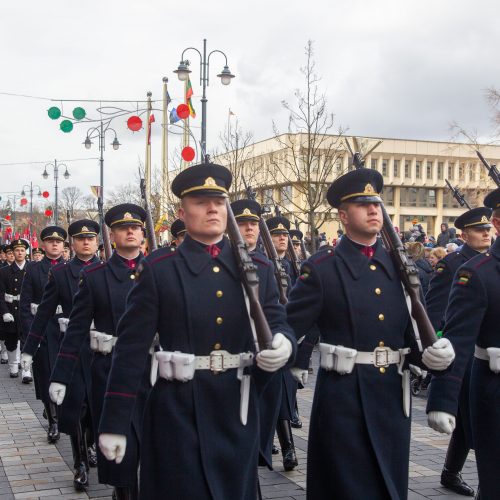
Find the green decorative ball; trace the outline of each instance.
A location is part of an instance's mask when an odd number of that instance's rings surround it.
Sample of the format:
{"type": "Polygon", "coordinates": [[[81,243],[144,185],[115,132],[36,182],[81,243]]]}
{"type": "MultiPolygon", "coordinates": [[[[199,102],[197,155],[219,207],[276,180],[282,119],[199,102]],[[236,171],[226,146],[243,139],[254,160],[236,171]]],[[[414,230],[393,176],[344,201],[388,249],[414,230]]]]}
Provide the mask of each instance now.
{"type": "Polygon", "coordinates": [[[86,115],[86,111],[81,107],[77,107],[73,109],[73,117],[77,120],[82,120],[86,115]]]}
{"type": "Polygon", "coordinates": [[[64,133],[68,133],[72,131],[73,129],[73,123],[69,120],[63,120],[60,124],[60,128],[64,133]]]}
{"type": "Polygon", "coordinates": [[[61,115],[61,110],[57,107],[52,107],[48,109],[48,116],[53,120],[54,120],[58,119],[61,115]]]}

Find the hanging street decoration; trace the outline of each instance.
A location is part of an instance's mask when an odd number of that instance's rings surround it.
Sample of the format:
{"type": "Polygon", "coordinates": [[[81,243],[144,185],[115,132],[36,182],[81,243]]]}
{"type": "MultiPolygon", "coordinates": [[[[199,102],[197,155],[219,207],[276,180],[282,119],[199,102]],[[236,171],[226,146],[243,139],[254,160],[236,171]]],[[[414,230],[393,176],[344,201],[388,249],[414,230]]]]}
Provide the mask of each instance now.
{"type": "Polygon", "coordinates": [[[49,197],[49,193],[48,191],[44,191],[42,194],[42,195],[44,198],[48,198],[49,197]]]}
{"type": "Polygon", "coordinates": [[[63,120],[60,124],[60,128],[64,133],[68,133],[72,131],[73,129],[73,123],[69,120],[63,120]]]}
{"type": "Polygon", "coordinates": [[[190,111],[188,105],[184,104],[179,104],[176,109],[177,110],[177,114],[179,118],[184,119],[188,118],[190,114],[190,111]]]}
{"type": "Polygon", "coordinates": [[[77,120],[81,120],[85,118],[86,114],[86,111],[81,107],[78,107],[74,108],[72,113],[74,118],[77,120]]]}
{"type": "Polygon", "coordinates": [[[54,120],[58,119],[61,115],[61,110],[57,107],[52,107],[48,109],[48,116],[53,120],[54,120]]]}
{"type": "Polygon", "coordinates": [[[135,132],[139,131],[142,127],[143,121],[142,123],[142,119],[138,116],[136,115],[132,115],[127,121],[127,126],[131,131],[135,132]]]}
{"type": "Polygon", "coordinates": [[[51,217],[53,215],[53,211],[49,208],[47,208],[44,213],[46,217],[51,217]]]}
{"type": "Polygon", "coordinates": [[[23,206],[27,205],[28,201],[26,197],[25,199],[24,197],[20,199],[20,205],[23,206]]]}
{"type": "Polygon", "coordinates": [[[195,157],[195,151],[192,147],[188,146],[187,146],[182,149],[181,155],[184,161],[189,162],[191,162],[195,157]]]}

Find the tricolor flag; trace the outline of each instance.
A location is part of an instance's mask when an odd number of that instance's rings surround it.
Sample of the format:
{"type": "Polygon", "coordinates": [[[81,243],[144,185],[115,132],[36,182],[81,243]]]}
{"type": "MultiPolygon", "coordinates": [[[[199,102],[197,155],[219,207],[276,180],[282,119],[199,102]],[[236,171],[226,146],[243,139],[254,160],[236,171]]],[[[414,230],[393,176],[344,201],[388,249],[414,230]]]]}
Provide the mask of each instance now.
{"type": "Polygon", "coordinates": [[[179,121],[181,120],[177,114],[177,112],[176,108],[172,108],[170,112],[169,120],[170,124],[173,124],[179,121]]]}
{"type": "Polygon", "coordinates": [[[196,117],[196,113],[192,104],[193,89],[189,78],[188,79],[186,86],[186,104],[188,105],[190,113],[190,117],[194,118],[196,117]]]}
{"type": "Polygon", "coordinates": [[[151,124],[156,121],[155,120],[154,114],[151,114],[149,118],[148,133],[148,145],[152,144],[151,143],[151,124]]]}

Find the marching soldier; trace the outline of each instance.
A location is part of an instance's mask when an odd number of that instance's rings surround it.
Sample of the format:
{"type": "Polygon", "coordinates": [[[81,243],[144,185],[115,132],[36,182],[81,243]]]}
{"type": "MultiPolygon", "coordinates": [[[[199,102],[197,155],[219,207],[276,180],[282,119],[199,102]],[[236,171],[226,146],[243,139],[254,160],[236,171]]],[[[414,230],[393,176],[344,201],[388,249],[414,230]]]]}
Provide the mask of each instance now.
{"type": "MultiPolygon", "coordinates": [[[[25,341],[29,333],[32,321],[42,297],[47,280],[49,271],[53,266],[62,262],[63,243],[67,237],[67,231],[58,226],[48,226],[42,230],[40,236],[45,249],[45,257],[39,262],[30,263],[27,269],[21,293],[20,305],[23,342],[25,341]]],[[[49,423],[47,437],[49,443],[55,443],[60,437],[58,426],[57,411],[55,405],[51,402],[48,391],[50,375],[57,355],[60,335],[58,320],[61,311],[59,309],[56,315],[49,322],[38,350],[36,359],[32,366],[34,375],[36,399],[43,401],[45,411],[44,413],[49,423]]]]}
{"type": "Polygon", "coordinates": [[[172,236],[172,240],[170,246],[174,248],[178,247],[183,241],[186,234],[186,230],[184,222],[180,219],[176,219],[172,224],[170,230],[172,236]]]}
{"type": "MultiPolygon", "coordinates": [[[[410,346],[416,348],[414,363],[421,360],[412,333],[410,318],[399,276],[389,255],[377,237],[383,225],[380,193],[383,186],[383,176],[377,170],[363,169],[352,171],[338,178],[327,191],[328,203],[338,209],[346,234],[334,250],[330,247],[321,250],[302,265],[301,275],[292,291],[287,305],[288,321],[299,339],[317,323],[320,331],[321,366],[318,375],[310,422],[307,474],[307,499],[314,500],[331,498],[383,500],[407,498],[410,436],[410,398],[408,380],[401,376],[410,346]]],[[[421,358],[433,370],[446,369],[453,360],[453,350],[446,338],[425,350],[421,358]]]]}
{"type": "Polygon", "coordinates": [[[187,233],[183,243],[175,253],[164,247],[142,261],[137,274],[136,285],[129,294],[126,311],[120,323],[100,428],[99,444],[108,459],[120,462],[128,447],[127,428],[135,402],[140,377],[145,368],[148,351],[156,331],[163,351],[156,354],[160,367],[160,376],[149,397],[144,419],[141,455],[140,490],[141,499],[162,498],[188,499],[199,498],[255,500],[257,492],[257,469],[259,442],[257,385],[266,381],[269,372],[274,372],[285,364],[293,352],[293,340],[285,322],[284,309],[279,303],[271,266],[258,265],[260,301],[274,337],[272,347],[257,354],[257,368],[253,363],[254,342],[237,265],[230,243],[224,236],[227,214],[226,199],[232,176],[228,169],[214,164],[201,164],[184,169],[173,181],[172,190],[181,200],[180,216],[185,222],[187,233]]]}
{"type": "Polygon", "coordinates": [[[98,256],[99,260],[103,262],[107,260],[106,259],[104,245],[105,244],[101,243],[98,246],[98,256]]]}
{"type": "MultiPolygon", "coordinates": [[[[81,270],[99,261],[95,255],[97,248],[97,236],[99,232],[99,225],[92,220],[84,219],[72,223],[68,229],[68,234],[72,238],[75,256],[71,261],[58,264],[49,270],[48,281],[28,334],[23,350],[21,361],[23,367],[29,367],[37,353],[38,347],[44,340],[51,319],[62,309],[62,315],[58,321],[62,339],[66,330],[73,303],[73,298],[78,288],[78,280],[81,270]]],[[[91,395],[90,367],[92,356],[89,344],[84,344],[78,355],[78,364],[68,390],[68,395],[59,409],[58,415],[59,431],[70,435],[74,461],[74,486],[77,491],[83,491],[88,485],[88,473],[89,461],[87,453],[86,430],[91,430],[91,421],[89,403],[91,395]]]]}
{"type": "MultiPolygon", "coordinates": [[[[7,260],[6,252],[9,245],[5,244],[0,246],[0,269],[9,265],[9,263],[7,260]]],[[[8,364],[8,355],[7,350],[5,346],[4,340],[0,340],[0,364],[8,364]]],[[[2,336],[2,332],[1,334],[2,329],[0,327],[0,339],[2,336]]]]}
{"type": "MultiPolygon", "coordinates": [[[[96,436],[102,409],[108,376],[111,367],[112,353],[116,339],[118,323],[125,309],[126,297],[134,283],[136,269],[143,256],[140,249],[144,236],[144,225],[146,214],[142,207],[132,204],[120,204],[109,209],[105,215],[105,221],[110,230],[110,238],[115,246],[115,251],[109,260],[85,267],[80,276],[79,288],[74,300],[67,328],[52,375],[50,390],[53,401],[60,405],[71,395],[71,385],[78,368],[78,356],[85,343],[95,350],[91,368],[91,379],[92,394],[91,401],[92,417],[96,436]]],[[[99,483],[113,485],[116,500],[133,499],[137,498],[137,489],[138,449],[141,432],[143,410],[149,390],[149,373],[141,372],[138,382],[142,381],[133,414],[132,425],[127,420],[126,431],[129,445],[124,460],[120,465],[107,461],[98,448],[97,453],[99,483]]]]}
{"type": "MultiPolygon", "coordinates": [[[[475,256],[459,268],[453,280],[443,335],[451,341],[456,351],[455,363],[450,371],[446,388],[446,393],[442,393],[441,406],[428,414],[429,426],[440,432],[451,433],[455,426],[461,397],[462,379],[466,374],[470,360],[470,353],[475,352],[471,370],[469,399],[472,435],[479,477],[479,497],[483,500],[498,499],[500,470],[498,456],[500,445],[500,407],[498,397],[500,393],[500,311],[498,298],[500,297],[500,238],[497,238],[490,251],[475,256]]],[[[487,195],[483,204],[494,211],[491,221],[496,231],[500,233],[500,188],[487,195]]]]}
{"type": "MultiPolygon", "coordinates": [[[[426,298],[427,311],[436,331],[441,331],[444,325],[449,296],[455,274],[459,267],[475,256],[488,250],[491,244],[491,238],[490,233],[491,225],[489,221],[492,210],[486,207],[479,207],[467,211],[455,220],[455,227],[461,230],[465,243],[459,250],[448,255],[437,263],[434,275],[431,280],[426,298]]],[[[450,440],[441,479],[442,485],[460,494],[468,496],[474,496],[474,490],[461,478],[461,472],[472,444],[469,414],[470,369],[472,362],[472,354],[470,362],[463,378],[459,409],[457,416],[457,424],[450,440]]],[[[447,411],[446,396],[449,384],[455,385],[452,371],[445,376],[435,378],[431,384],[428,398],[427,411],[447,411]]]]}
{"type": "Polygon", "coordinates": [[[70,242],[66,241],[64,243],[63,255],[63,259],[67,262],[71,259],[71,249],[70,242]]]}
{"type": "Polygon", "coordinates": [[[33,249],[32,250],[32,258],[33,262],[38,262],[42,260],[44,255],[44,252],[42,248],[35,248],[33,249]]]}
{"type": "MultiPolygon", "coordinates": [[[[282,381],[283,385],[282,390],[281,404],[276,426],[276,430],[281,448],[284,469],[287,471],[293,470],[298,464],[294,443],[292,431],[292,425],[296,412],[296,401],[297,383],[288,368],[282,371],[282,381]]],[[[286,254],[288,247],[288,242],[290,226],[289,220],[281,216],[276,216],[266,220],[269,231],[279,259],[288,276],[288,282],[287,293],[289,294],[292,287],[296,279],[291,263],[286,254]]],[[[298,428],[302,425],[299,420],[298,428]]]]}
{"type": "Polygon", "coordinates": [[[4,245],[0,245],[0,268],[5,267],[9,264],[8,263],[6,257],[6,249],[7,245],[3,244],[4,245]]]}
{"type": "MultiPolygon", "coordinates": [[[[23,239],[13,240],[10,246],[14,256],[14,262],[9,266],[0,269],[0,313],[2,316],[2,323],[0,329],[1,334],[8,357],[9,370],[11,378],[17,378],[19,374],[20,342],[21,327],[20,326],[20,314],[19,305],[21,290],[27,267],[26,254],[29,244],[23,239]]],[[[22,382],[28,385],[32,380],[31,370],[22,370],[22,382]]]]}

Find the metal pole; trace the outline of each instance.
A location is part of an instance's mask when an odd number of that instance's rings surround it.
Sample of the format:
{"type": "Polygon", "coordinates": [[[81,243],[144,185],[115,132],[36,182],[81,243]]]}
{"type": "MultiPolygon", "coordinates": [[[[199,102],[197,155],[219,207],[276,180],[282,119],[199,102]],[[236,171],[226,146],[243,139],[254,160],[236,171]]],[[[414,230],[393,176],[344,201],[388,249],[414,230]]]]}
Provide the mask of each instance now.
{"type": "Polygon", "coordinates": [[[31,227],[32,223],[33,205],[33,185],[31,180],[30,185],[30,215],[28,225],[29,232],[30,244],[31,246],[31,238],[32,234],[31,227]]]}
{"type": "Polygon", "coordinates": [[[98,200],[99,211],[100,215],[101,225],[102,227],[104,223],[103,202],[103,194],[104,172],[104,160],[103,156],[105,144],[105,136],[103,123],[101,120],[100,127],[99,139],[100,159],[100,190],[98,200]]]}
{"type": "Polygon", "coordinates": [[[151,146],[150,141],[151,129],[151,125],[150,121],[152,106],[151,99],[152,93],[147,91],[147,102],[146,125],[146,139],[145,162],[145,184],[146,193],[148,200],[151,199],[151,146]]]}
{"type": "Polygon", "coordinates": [[[161,188],[160,217],[164,216],[166,212],[167,198],[166,200],[168,185],[168,109],[167,111],[168,103],[168,90],[167,88],[168,78],[164,77],[163,80],[163,107],[162,140],[162,151],[161,188]]]}
{"type": "Polygon", "coordinates": [[[206,46],[206,38],[203,41],[203,49],[202,72],[202,78],[203,92],[201,101],[202,103],[202,112],[201,135],[201,144],[202,160],[205,161],[206,155],[206,105],[207,101],[206,94],[207,72],[206,46]]]}
{"type": "Polygon", "coordinates": [[[55,158],[54,163],[54,169],[55,189],[55,200],[54,219],[54,224],[58,226],[58,168],[57,161],[55,158]]]}

